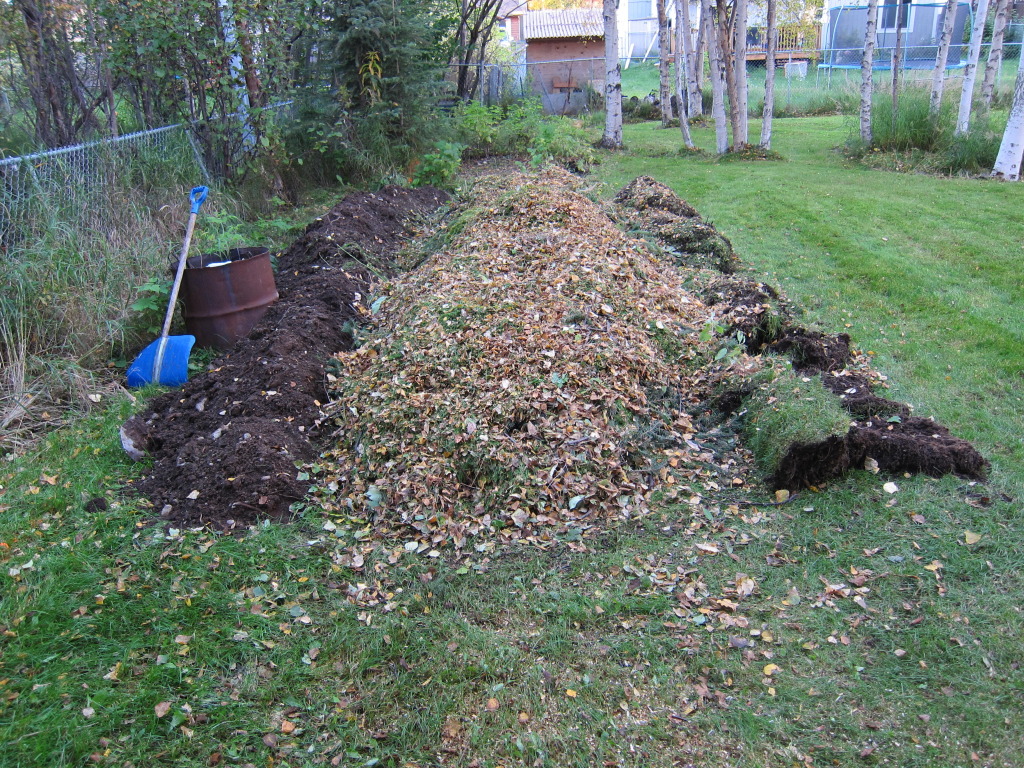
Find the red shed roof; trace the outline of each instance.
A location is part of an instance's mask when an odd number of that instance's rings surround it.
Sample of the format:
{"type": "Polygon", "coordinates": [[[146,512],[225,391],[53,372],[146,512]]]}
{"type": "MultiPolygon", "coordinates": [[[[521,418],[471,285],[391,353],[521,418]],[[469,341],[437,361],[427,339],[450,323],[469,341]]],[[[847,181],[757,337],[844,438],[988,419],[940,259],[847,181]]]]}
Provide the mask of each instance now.
{"type": "Polygon", "coordinates": [[[549,39],[585,38],[600,39],[604,36],[603,14],[601,9],[582,8],[584,9],[544,10],[527,12],[523,17],[525,40],[549,39]]]}

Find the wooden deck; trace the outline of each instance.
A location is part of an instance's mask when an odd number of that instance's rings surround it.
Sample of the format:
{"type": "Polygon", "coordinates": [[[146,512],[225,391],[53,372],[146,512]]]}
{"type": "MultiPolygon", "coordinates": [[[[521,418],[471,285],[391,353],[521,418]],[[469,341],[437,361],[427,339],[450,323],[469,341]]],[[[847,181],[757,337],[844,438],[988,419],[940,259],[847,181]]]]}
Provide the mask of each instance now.
{"type": "MultiPolygon", "coordinates": [[[[776,61],[779,65],[791,61],[805,61],[817,57],[820,51],[821,37],[821,26],[809,30],[805,27],[782,25],[778,30],[776,61]]],[[[766,61],[766,29],[750,29],[748,35],[746,61],[766,61]]]]}

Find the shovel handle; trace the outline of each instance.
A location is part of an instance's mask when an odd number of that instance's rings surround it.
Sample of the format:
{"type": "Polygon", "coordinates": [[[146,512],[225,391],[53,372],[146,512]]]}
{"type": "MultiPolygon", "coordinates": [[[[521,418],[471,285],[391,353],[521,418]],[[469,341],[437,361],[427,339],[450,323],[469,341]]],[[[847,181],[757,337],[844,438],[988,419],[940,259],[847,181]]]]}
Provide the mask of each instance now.
{"type": "Polygon", "coordinates": [[[176,273],[161,334],[162,338],[168,336],[177,299],[179,293],[195,223],[199,209],[206,198],[208,190],[206,186],[194,187],[190,195],[191,210],[187,224],[185,237],[179,257],[176,273]]]}

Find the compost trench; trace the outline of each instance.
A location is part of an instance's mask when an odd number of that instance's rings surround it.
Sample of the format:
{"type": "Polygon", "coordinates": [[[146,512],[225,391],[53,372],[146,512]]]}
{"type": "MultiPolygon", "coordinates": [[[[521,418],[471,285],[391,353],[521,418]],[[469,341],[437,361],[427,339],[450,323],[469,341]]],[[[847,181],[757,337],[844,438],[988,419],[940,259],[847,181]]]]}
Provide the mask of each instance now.
{"type": "Polygon", "coordinates": [[[308,227],[302,236],[279,256],[276,282],[280,297],[248,336],[211,365],[212,369],[192,378],[183,388],[159,396],[122,428],[130,440],[153,458],[152,468],[135,485],[140,493],[151,500],[155,512],[168,523],[229,529],[269,517],[283,517],[291,503],[303,497],[309,484],[299,479],[297,464],[315,457],[314,442],[326,391],[327,364],[332,354],[353,347],[352,329],[371,314],[369,297],[373,280],[396,272],[395,256],[428,214],[447,201],[447,193],[431,188],[407,189],[389,186],[376,193],[353,193],[308,227]]]}
{"type": "MultiPolygon", "coordinates": [[[[305,495],[311,481],[299,468],[322,451],[328,380],[346,376],[346,356],[336,354],[353,348],[353,331],[371,318],[371,296],[375,281],[398,274],[396,258],[405,241],[427,222],[425,217],[447,201],[447,194],[429,187],[415,190],[390,187],[375,193],[351,194],[317,221],[278,259],[277,285],[280,297],[248,337],[181,389],[159,396],[122,427],[123,438],[152,457],[153,465],[135,486],[167,524],[230,529],[286,515],[291,504],[305,495]]],[[[736,273],[742,268],[728,240],[666,186],[642,176],[621,191],[606,212],[593,213],[595,230],[606,216],[660,244],[663,267],[683,270],[692,289],[692,300],[714,314],[720,338],[742,338],[749,356],[770,352],[788,356],[802,375],[817,376],[851,413],[851,431],[818,444],[794,445],[766,482],[772,487],[795,489],[824,482],[871,460],[880,471],[983,476],[988,463],[970,446],[933,421],[912,416],[909,407],[874,395],[872,373],[854,364],[850,337],[807,330],[795,322],[787,302],[773,288],[736,273]]],[[[718,387],[713,408],[723,420],[742,405],[744,392],[741,373],[734,389],[718,387]]],[[[691,409],[694,416],[707,409],[713,393],[696,388],[682,396],[706,398],[691,409]]],[[[686,434],[667,447],[695,448],[700,435],[686,434]]],[[[708,378],[727,379],[733,375],[726,361],[708,378]]],[[[676,276],[662,287],[664,291],[683,291],[676,276]]],[[[550,250],[552,234],[545,234],[537,247],[550,250]]],[[[522,248],[533,247],[524,234],[522,248]]]]}

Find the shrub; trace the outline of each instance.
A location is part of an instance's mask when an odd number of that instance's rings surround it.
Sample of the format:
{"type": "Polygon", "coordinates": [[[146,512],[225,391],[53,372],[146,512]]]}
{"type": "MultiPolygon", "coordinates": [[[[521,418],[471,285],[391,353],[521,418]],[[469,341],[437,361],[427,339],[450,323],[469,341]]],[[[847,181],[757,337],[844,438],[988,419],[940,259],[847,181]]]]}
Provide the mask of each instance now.
{"type": "Polygon", "coordinates": [[[447,187],[460,167],[464,145],[446,141],[435,142],[435,152],[424,155],[415,171],[412,184],[417,187],[427,185],[432,185],[440,187],[447,187]]]}

